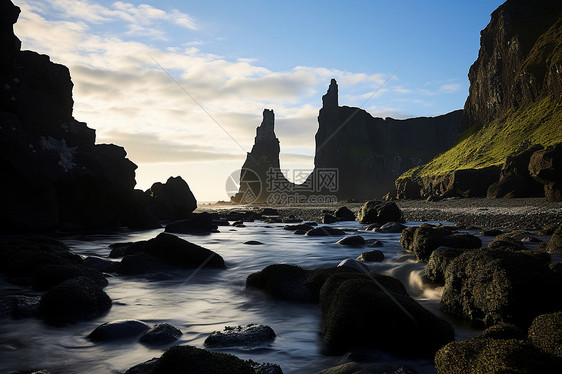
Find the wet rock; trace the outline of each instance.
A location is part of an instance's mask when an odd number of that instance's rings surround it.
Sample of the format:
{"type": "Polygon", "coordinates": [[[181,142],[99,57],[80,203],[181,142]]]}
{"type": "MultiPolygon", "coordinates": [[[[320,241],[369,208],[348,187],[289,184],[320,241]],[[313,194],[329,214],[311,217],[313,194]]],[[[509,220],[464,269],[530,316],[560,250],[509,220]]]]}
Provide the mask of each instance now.
{"type": "Polygon", "coordinates": [[[149,325],[143,322],[136,320],[117,320],[115,321],[107,322],[99,326],[87,336],[89,339],[96,342],[106,342],[140,337],[143,333],[150,329],[149,325]]]}
{"type": "Polygon", "coordinates": [[[230,226],[230,225],[229,221],[223,218],[213,218],[212,221],[213,224],[217,226],[230,226]]]}
{"type": "Polygon", "coordinates": [[[373,251],[363,252],[357,259],[358,261],[371,262],[380,262],[384,260],[384,255],[382,251],[378,250],[371,250],[373,251]]]}
{"type": "Polygon", "coordinates": [[[562,225],[561,223],[553,233],[552,236],[546,245],[546,248],[548,252],[553,253],[558,253],[558,254],[562,253],[562,225]]]}
{"type": "Polygon", "coordinates": [[[241,221],[237,221],[232,224],[233,227],[242,228],[246,227],[246,225],[241,221]]]}
{"type": "Polygon", "coordinates": [[[306,281],[310,275],[310,271],[304,269],[298,266],[285,264],[276,264],[268,266],[262,270],[249,275],[246,281],[246,287],[260,289],[264,291],[268,294],[278,299],[302,302],[314,302],[315,298],[310,288],[306,286],[306,281]]]}
{"type": "Polygon", "coordinates": [[[125,373],[126,374],[152,374],[158,362],[159,358],[152,358],[152,359],[140,364],[134,366],[128,369],[125,373]]]}
{"type": "Polygon", "coordinates": [[[250,362],[250,363],[253,368],[255,372],[255,374],[283,374],[283,372],[279,365],[270,363],[260,363],[250,362]]]}
{"type": "Polygon", "coordinates": [[[310,230],[307,230],[299,229],[295,231],[294,234],[297,235],[304,235],[310,230]]]}
{"type": "Polygon", "coordinates": [[[395,278],[382,275],[353,273],[355,274],[336,274],[329,277],[323,284],[320,294],[320,304],[323,314],[322,331],[328,352],[332,354],[340,354],[354,348],[365,347],[380,349],[410,357],[431,357],[441,346],[454,339],[453,329],[449,323],[437,317],[420,305],[408,295],[401,283],[395,278]],[[381,321],[381,323],[372,323],[372,321],[381,321]]]}
{"type": "Polygon", "coordinates": [[[306,236],[343,236],[346,234],[345,231],[327,226],[320,226],[309,230],[306,234],[306,236]]]}
{"type": "Polygon", "coordinates": [[[179,176],[177,177],[169,177],[165,184],[158,182],[154,183],[146,193],[151,197],[154,207],[153,209],[160,220],[174,220],[186,218],[197,208],[197,202],[187,183],[179,176]]]}
{"type": "Polygon", "coordinates": [[[330,224],[334,223],[338,221],[336,217],[330,214],[324,214],[321,221],[324,224],[330,224]]]}
{"type": "Polygon", "coordinates": [[[480,338],[503,339],[517,339],[519,340],[526,339],[527,336],[525,332],[513,324],[509,324],[504,322],[499,323],[487,328],[481,333],[480,338]]]}
{"type": "Polygon", "coordinates": [[[204,345],[210,347],[251,347],[260,346],[272,342],[275,338],[275,333],[271,327],[257,324],[251,324],[244,326],[226,326],[223,331],[215,331],[205,340],[204,345]]]}
{"type": "Polygon", "coordinates": [[[334,214],[338,221],[355,221],[356,217],[354,213],[348,208],[344,206],[337,209],[334,214]]]}
{"type": "Polygon", "coordinates": [[[493,241],[488,244],[488,248],[493,249],[501,248],[519,251],[522,250],[526,250],[526,248],[521,241],[511,237],[505,234],[497,235],[493,241]]]}
{"type": "Polygon", "coordinates": [[[165,228],[165,232],[171,233],[190,234],[209,234],[216,231],[218,227],[213,221],[212,215],[206,212],[200,213],[193,213],[186,219],[168,224],[165,228]]]}
{"type": "Polygon", "coordinates": [[[381,247],[385,244],[384,243],[378,240],[374,239],[366,239],[365,242],[366,242],[366,246],[371,247],[381,247]]]}
{"type": "Polygon", "coordinates": [[[35,296],[14,295],[12,296],[6,296],[0,297],[0,318],[25,318],[37,316],[41,297],[35,296]]]}
{"type": "Polygon", "coordinates": [[[495,249],[475,249],[466,252],[455,258],[447,268],[445,274],[445,284],[441,301],[441,310],[456,316],[467,319],[478,325],[490,326],[500,322],[511,323],[521,327],[526,327],[534,317],[540,314],[554,311],[562,306],[559,298],[553,297],[554,290],[559,290],[560,281],[549,267],[550,260],[539,255],[495,249]]]}
{"type": "Polygon", "coordinates": [[[400,233],[407,227],[397,222],[389,222],[379,227],[381,228],[376,228],[373,230],[374,232],[385,233],[400,233]]]}
{"type": "Polygon", "coordinates": [[[147,253],[142,252],[126,256],[122,259],[117,268],[117,273],[124,275],[137,275],[151,273],[157,273],[168,269],[169,267],[164,262],[160,261],[153,256],[147,254],[147,253]]]}
{"type": "Polygon", "coordinates": [[[81,276],[86,277],[94,281],[99,286],[103,288],[107,286],[108,282],[101,272],[97,270],[89,268],[81,264],[67,264],[63,265],[42,265],[37,268],[33,275],[32,279],[33,289],[43,291],[48,290],[66,280],[81,276]]]}
{"type": "Polygon", "coordinates": [[[259,241],[251,240],[249,241],[247,241],[242,244],[251,245],[261,245],[265,244],[259,241]]]}
{"type": "Polygon", "coordinates": [[[337,244],[348,246],[364,246],[365,244],[365,240],[362,236],[358,235],[355,235],[351,236],[347,236],[337,241],[337,244]]]}
{"type": "Polygon", "coordinates": [[[433,251],[431,254],[426,267],[424,271],[424,275],[431,281],[438,284],[443,285],[445,282],[445,275],[447,267],[451,264],[452,261],[466,251],[466,249],[444,247],[440,247],[433,251]]]}
{"type": "Polygon", "coordinates": [[[63,324],[96,317],[104,313],[111,308],[112,301],[100,286],[90,279],[85,277],[77,277],[63,282],[45,293],[41,298],[39,310],[41,316],[48,322],[56,324],[63,324]]]}
{"type": "Polygon", "coordinates": [[[88,256],[83,260],[83,265],[89,268],[96,270],[100,272],[110,273],[116,270],[118,265],[116,262],[103,258],[95,256],[88,256]]]}
{"type": "Polygon", "coordinates": [[[139,339],[142,343],[150,345],[163,345],[172,343],[176,341],[181,337],[183,333],[177,328],[167,323],[162,323],[156,325],[149,329],[144,332],[139,339]]]}
{"type": "Polygon", "coordinates": [[[370,271],[368,267],[362,262],[358,260],[352,259],[345,259],[340,262],[337,266],[338,267],[343,267],[347,268],[366,273],[370,273],[370,271]]]}
{"type": "Polygon", "coordinates": [[[369,225],[364,229],[367,231],[374,231],[379,228],[381,227],[381,225],[376,223],[374,223],[369,225]]]}
{"type": "Polygon", "coordinates": [[[110,258],[119,258],[128,255],[136,254],[144,251],[145,246],[147,241],[143,240],[144,241],[133,242],[117,243],[113,243],[108,246],[112,249],[109,255],[110,258]]]}
{"type": "Polygon", "coordinates": [[[364,204],[358,215],[358,220],[363,224],[369,224],[376,223],[382,225],[388,222],[397,222],[402,221],[402,213],[395,202],[382,202],[373,200],[364,204]]]}
{"type": "Polygon", "coordinates": [[[401,247],[408,251],[414,253],[419,261],[428,261],[431,254],[435,249],[441,246],[446,246],[456,248],[463,248],[467,249],[474,248],[480,248],[482,244],[481,240],[473,235],[461,233],[452,233],[450,229],[442,226],[436,226],[424,224],[418,227],[409,227],[403,230],[400,240],[401,247]]]}
{"type": "Polygon", "coordinates": [[[540,315],[533,320],[528,332],[528,336],[533,345],[534,345],[543,351],[562,359],[562,312],[555,313],[540,315]]]}
{"type": "Polygon", "coordinates": [[[534,152],[529,161],[529,171],[531,176],[536,180],[544,185],[544,190],[547,201],[562,201],[562,142],[548,147],[545,149],[534,152]]]}
{"type": "Polygon", "coordinates": [[[295,230],[293,231],[301,230],[308,231],[314,228],[315,225],[312,225],[308,223],[302,223],[304,224],[290,225],[285,225],[284,228],[286,230],[290,230],[288,231],[295,230]]]}
{"type": "Polygon", "coordinates": [[[230,354],[212,352],[186,345],[170,347],[160,358],[154,368],[153,374],[163,374],[188,372],[193,374],[216,373],[243,374],[256,374],[250,363],[230,354]]]}

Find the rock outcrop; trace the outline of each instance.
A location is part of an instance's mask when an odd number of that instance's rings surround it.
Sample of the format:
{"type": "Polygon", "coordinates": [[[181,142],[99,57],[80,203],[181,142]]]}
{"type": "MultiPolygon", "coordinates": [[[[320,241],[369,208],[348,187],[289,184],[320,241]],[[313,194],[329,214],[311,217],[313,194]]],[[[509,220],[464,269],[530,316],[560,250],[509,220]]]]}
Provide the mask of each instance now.
{"type": "Polygon", "coordinates": [[[264,109],[262,123],[256,130],[255,142],[242,167],[240,174],[239,191],[230,199],[234,202],[240,204],[268,202],[268,199],[272,192],[287,192],[293,188],[293,184],[286,179],[280,169],[280,163],[279,158],[280,148],[279,141],[274,132],[274,114],[273,110],[264,109]]]}
{"type": "Polygon", "coordinates": [[[3,0],[1,4],[0,48],[2,52],[0,60],[0,165],[0,193],[3,210],[0,226],[4,230],[48,229],[63,226],[81,228],[118,226],[134,187],[136,165],[127,159],[125,150],[117,145],[95,144],[95,131],[73,118],[72,82],[69,71],[65,66],[51,62],[48,56],[20,50],[21,43],[13,33],[13,25],[17,20],[20,10],[9,1],[3,0]]]}
{"type": "Polygon", "coordinates": [[[541,150],[537,150],[530,158],[528,166],[530,174],[533,178],[544,185],[544,190],[545,196],[548,201],[562,201],[562,142],[561,142],[541,150]]]}

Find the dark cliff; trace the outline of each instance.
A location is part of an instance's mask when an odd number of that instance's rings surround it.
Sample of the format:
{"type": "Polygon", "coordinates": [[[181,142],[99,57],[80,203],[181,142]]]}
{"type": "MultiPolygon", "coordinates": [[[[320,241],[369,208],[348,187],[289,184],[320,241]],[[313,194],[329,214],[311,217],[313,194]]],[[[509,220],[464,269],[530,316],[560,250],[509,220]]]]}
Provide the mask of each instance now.
{"type": "Polygon", "coordinates": [[[475,125],[479,128],[499,117],[510,109],[527,105],[546,97],[559,100],[562,94],[562,21],[561,15],[562,3],[557,0],[508,0],[492,13],[490,22],[482,32],[478,57],[469,70],[470,90],[464,109],[463,128],[468,128],[475,125]]]}
{"type": "Polygon", "coordinates": [[[319,127],[316,136],[315,173],[323,169],[337,169],[339,173],[337,199],[367,199],[378,198],[392,190],[395,179],[404,171],[428,161],[437,154],[444,151],[455,144],[463,111],[459,110],[437,117],[421,117],[402,120],[375,118],[363,109],[338,105],[338,87],[336,81],[332,80],[329,89],[322,99],[323,105],[318,117],[319,127]]]}
{"type": "Polygon", "coordinates": [[[68,68],[51,62],[48,56],[29,51],[20,51],[21,44],[12,30],[21,10],[8,0],[0,0],[0,7],[0,129],[0,203],[3,209],[0,225],[4,231],[47,229],[59,227],[89,228],[115,226],[119,225],[135,185],[135,164],[128,160],[124,149],[115,145],[95,144],[95,131],[73,118],[72,82],[68,68]]]}
{"type": "MultiPolygon", "coordinates": [[[[511,192],[505,195],[522,197],[521,191],[535,191],[529,186],[514,186],[512,176],[504,181],[511,181],[507,191],[505,183],[498,191],[501,165],[530,145],[550,146],[562,142],[562,52],[562,2],[549,0],[508,0],[492,13],[490,23],[481,33],[480,50],[477,59],[469,70],[470,90],[465,105],[461,130],[464,134],[460,142],[425,165],[409,170],[395,182],[399,197],[420,197],[434,195],[486,196],[488,187],[494,185],[493,190],[488,192],[488,197],[497,197],[499,191],[511,192]],[[471,175],[461,183],[462,175],[471,175]]],[[[560,194],[554,186],[562,185],[562,181],[554,180],[547,182],[543,179],[547,199],[553,199],[560,194]]],[[[530,176],[526,172],[518,176],[520,180],[529,180],[530,176]]],[[[529,192],[527,196],[533,196],[535,192],[529,192]]]]}

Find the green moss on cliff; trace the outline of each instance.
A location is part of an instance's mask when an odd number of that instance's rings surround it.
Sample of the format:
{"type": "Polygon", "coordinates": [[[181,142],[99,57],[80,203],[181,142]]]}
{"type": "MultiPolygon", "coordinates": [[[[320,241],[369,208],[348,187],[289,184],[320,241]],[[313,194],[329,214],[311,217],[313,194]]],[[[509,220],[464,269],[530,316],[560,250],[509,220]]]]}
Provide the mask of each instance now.
{"type": "Polygon", "coordinates": [[[446,152],[437,156],[427,164],[409,170],[398,178],[419,177],[444,174],[459,169],[480,168],[503,163],[508,155],[515,151],[521,143],[528,140],[533,144],[541,144],[545,147],[562,141],[562,105],[549,98],[546,98],[531,105],[508,111],[505,115],[477,131],[469,129],[464,135],[464,139],[455,146],[446,152]]]}

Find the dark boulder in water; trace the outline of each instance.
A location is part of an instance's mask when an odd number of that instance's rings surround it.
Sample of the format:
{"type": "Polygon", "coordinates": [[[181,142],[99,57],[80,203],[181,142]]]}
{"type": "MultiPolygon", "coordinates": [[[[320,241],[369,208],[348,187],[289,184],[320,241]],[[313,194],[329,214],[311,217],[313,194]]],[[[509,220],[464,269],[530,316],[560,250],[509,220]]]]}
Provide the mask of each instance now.
{"type": "Polygon", "coordinates": [[[426,268],[425,266],[424,274],[429,280],[435,283],[443,285],[445,282],[445,275],[447,268],[455,258],[456,258],[466,251],[466,249],[458,248],[440,247],[433,251],[430,256],[426,268]]]}
{"type": "Polygon", "coordinates": [[[354,235],[352,236],[347,236],[339,240],[337,243],[338,244],[346,246],[364,246],[365,244],[365,240],[362,236],[358,235],[354,235]]]}
{"type": "Polygon", "coordinates": [[[321,226],[313,228],[306,233],[306,236],[343,236],[345,235],[345,231],[327,226],[321,226]]]}
{"type": "Polygon", "coordinates": [[[382,251],[378,250],[374,250],[370,251],[364,252],[357,258],[358,261],[369,262],[380,262],[384,260],[384,255],[382,251]]]}
{"type": "Polygon", "coordinates": [[[436,316],[424,308],[409,296],[399,280],[388,276],[372,274],[349,273],[332,275],[324,283],[320,292],[320,305],[323,313],[322,332],[328,353],[341,354],[355,348],[367,347],[380,349],[409,357],[432,357],[439,348],[454,339],[453,327],[446,321],[436,316]]]}
{"type": "Polygon", "coordinates": [[[39,310],[40,314],[47,322],[57,324],[63,324],[94,318],[106,312],[111,308],[112,302],[108,295],[104,292],[102,288],[89,278],[83,277],[77,277],[63,282],[45,293],[41,299],[39,310]]]}
{"type": "Polygon", "coordinates": [[[242,244],[251,245],[263,245],[263,243],[259,241],[251,240],[249,241],[247,241],[242,244]]]}
{"type": "Polygon", "coordinates": [[[89,339],[96,342],[107,342],[125,339],[138,338],[145,332],[150,329],[150,326],[143,322],[136,320],[117,320],[115,321],[107,322],[99,326],[87,336],[89,339]]]}
{"type": "Polygon", "coordinates": [[[115,243],[108,245],[111,249],[109,256],[111,258],[117,258],[138,253],[143,252],[146,244],[147,240],[136,242],[115,243]]]}
{"type": "Polygon", "coordinates": [[[344,206],[337,209],[334,214],[338,221],[355,221],[356,219],[355,213],[353,213],[350,209],[345,206],[344,206]]]}
{"type": "Polygon", "coordinates": [[[0,318],[22,318],[35,317],[38,313],[40,301],[41,297],[37,296],[13,295],[9,296],[4,296],[0,297],[0,318]]]}
{"type": "Polygon", "coordinates": [[[276,335],[272,328],[268,326],[257,324],[251,324],[243,326],[226,326],[223,331],[215,331],[205,340],[204,345],[210,347],[254,347],[270,343],[274,340],[276,335]]]}
{"type": "Polygon", "coordinates": [[[141,342],[148,345],[163,345],[172,343],[176,341],[180,338],[183,333],[177,328],[167,323],[162,323],[154,326],[148,330],[144,332],[140,338],[141,342]]]}
{"type": "Polygon", "coordinates": [[[380,233],[400,233],[407,227],[398,222],[388,222],[378,228],[373,229],[372,231],[380,233]]]}
{"type": "Polygon", "coordinates": [[[260,289],[272,296],[279,299],[302,302],[314,302],[314,297],[312,292],[306,284],[306,281],[310,275],[310,271],[294,265],[282,264],[275,264],[268,266],[262,270],[251,274],[247,278],[246,283],[246,287],[260,289]]]}
{"type": "Polygon", "coordinates": [[[107,273],[114,272],[117,268],[118,264],[116,262],[103,258],[95,256],[88,256],[83,260],[83,265],[89,268],[94,269],[101,272],[107,273]]]}
{"type": "Polygon", "coordinates": [[[100,271],[90,268],[80,264],[71,264],[57,265],[43,265],[37,268],[32,278],[33,288],[41,291],[48,290],[66,280],[81,276],[86,277],[94,281],[99,286],[103,288],[107,286],[108,282],[107,280],[100,271]]]}
{"type": "Polygon", "coordinates": [[[524,328],[528,326],[534,317],[540,314],[556,311],[562,307],[560,298],[555,296],[560,290],[560,280],[549,267],[550,259],[542,254],[525,253],[499,249],[477,249],[467,251],[454,259],[446,269],[445,274],[445,284],[441,301],[441,310],[456,316],[464,318],[478,325],[490,326],[499,322],[511,323],[524,328]]]}
{"type": "Polygon", "coordinates": [[[334,223],[338,221],[336,217],[331,214],[324,214],[321,220],[322,223],[325,224],[330,224],[334,223]]]}

